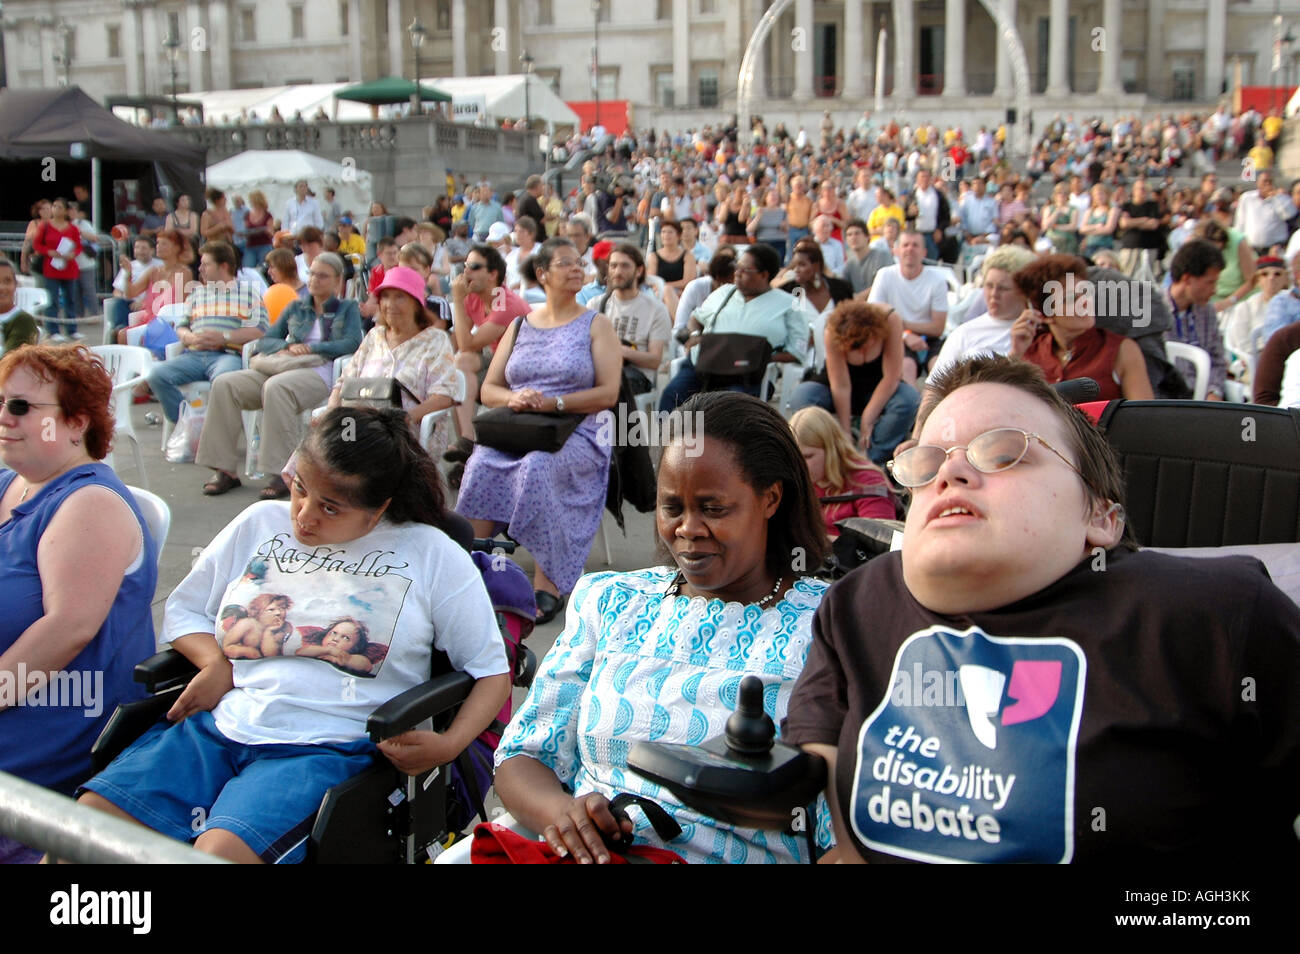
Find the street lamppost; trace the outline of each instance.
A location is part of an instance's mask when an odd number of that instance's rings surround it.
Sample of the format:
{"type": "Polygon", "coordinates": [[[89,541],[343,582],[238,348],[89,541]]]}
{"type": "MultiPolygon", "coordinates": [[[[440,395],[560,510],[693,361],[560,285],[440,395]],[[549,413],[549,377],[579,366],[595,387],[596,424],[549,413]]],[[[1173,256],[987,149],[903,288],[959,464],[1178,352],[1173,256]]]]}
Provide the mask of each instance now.
{"type": "Polygon", "coordinates": [[[170,68],[171,94],[173,110],[173,123],[179,125],[179,110],[177,93],[178,75],[178,63],[181,46],[181,41],[174,33],[170,33],[162,44],[165,48],[170,68]]]}
{"type": "Polygon", "coordinates": [[[415,66],[415,88],[412,94],[412,112],[418,115],[423,113],[422,98],[422,91],[420,87],[421,75],[421,68],[420,51],[428,35],[428,31],[416,17],[408,28],[411,44],[414,50],[415,66]]]}
{"type": "Polygon", "coordinates": [[[0,89],[7,87],[7,65],[5,57],[4,40],[4,4],[0,2],[0,89]]]}
{"type": "Polygon", "coordinates": [[[601,0],[592,0],[591,6],[594,18],[593,35],[592,66],[592,83],[595,105],[595,125],[600,126],[599,60],[598,55],[599,33],[598,34],[601,6],[601,0]]]}
{"type": "Polygon", "coordinates": [[[525,129],[531,132],[530,82],[534,67],[535,59],[525,50],[520,58],[524,70],[525,80],[525,129]]]}

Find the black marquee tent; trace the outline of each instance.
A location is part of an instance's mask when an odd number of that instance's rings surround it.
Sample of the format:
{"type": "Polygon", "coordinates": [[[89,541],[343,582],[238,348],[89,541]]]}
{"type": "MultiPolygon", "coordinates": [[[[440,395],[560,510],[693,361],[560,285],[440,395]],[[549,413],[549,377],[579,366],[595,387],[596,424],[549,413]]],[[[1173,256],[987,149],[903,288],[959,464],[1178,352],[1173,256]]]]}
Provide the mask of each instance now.
{"type": "Polygon", "coordinates": [[[57,89],[0,89],[0,172],[4,177],[4,188],[0,190],[0,220],[28,220],[30,205],[39,198],[72,197],[74,185],[84,185],[91,190],[100,229],[107,231],[128,204],[147,209],[154,195],[190,194],[196,208],[201,208],[206,149],[171,134],[140,128],[120,120],[77,87],[57,89]]]}

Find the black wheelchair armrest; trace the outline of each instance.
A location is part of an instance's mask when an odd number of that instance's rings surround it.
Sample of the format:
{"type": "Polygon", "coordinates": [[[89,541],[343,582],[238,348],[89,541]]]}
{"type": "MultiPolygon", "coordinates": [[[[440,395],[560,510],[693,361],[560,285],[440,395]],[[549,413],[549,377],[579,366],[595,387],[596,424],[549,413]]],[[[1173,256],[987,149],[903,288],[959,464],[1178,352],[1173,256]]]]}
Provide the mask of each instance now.
{"type": "Polygon", "coordinates": [[[158,653],[137,664],[134,669],[134,681],[144,684],[148,692],[155,693],[186,683],[198,672],[198,668],[180,652],[169,648],[158,653]]]}
{"type": "Polygon", "coordinates": [[[453,672],[438,676],[410,689],[387,701],[374,711],[367,720],[367,732],[372,742],[376,743],[409,730],[426,720],[464,702],[477,680],[467,673],[453,672]]]}

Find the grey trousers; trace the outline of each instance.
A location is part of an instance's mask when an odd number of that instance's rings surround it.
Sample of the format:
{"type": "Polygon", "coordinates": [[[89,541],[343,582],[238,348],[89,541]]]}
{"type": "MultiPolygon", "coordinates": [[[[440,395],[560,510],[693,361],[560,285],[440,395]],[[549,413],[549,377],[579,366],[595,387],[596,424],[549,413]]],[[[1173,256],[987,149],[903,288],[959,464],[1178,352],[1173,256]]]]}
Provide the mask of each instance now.
{"type": "Polygon", "coordinates": [[[254,370],[243,370],[218,376],[213,383],[196,457],[196,464],[237,474],[242,470],[243,457],[238,450],[239,437],[243,429],[241,411],[263,410],[260,449],[260,470],[269,475],[278,475],[299,443],[302,433],[301,414],[324,403],[329,396],[329,389],[316,369],[300,369],[281,373],[271,377],[254,370]]]}

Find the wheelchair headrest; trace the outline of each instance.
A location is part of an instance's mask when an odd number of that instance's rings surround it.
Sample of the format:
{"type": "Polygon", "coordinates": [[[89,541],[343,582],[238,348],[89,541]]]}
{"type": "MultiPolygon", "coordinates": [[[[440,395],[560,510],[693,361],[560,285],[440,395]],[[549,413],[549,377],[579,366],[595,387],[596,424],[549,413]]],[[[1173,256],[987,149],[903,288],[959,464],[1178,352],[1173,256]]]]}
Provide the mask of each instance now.
{"type": "Polygon", "coordinates": [[[467,519],[454,511],[448,510],[442,525],[440,529],[457,544],[467,551],[471,550],[474,538],[473,527],[467,519]]]}

